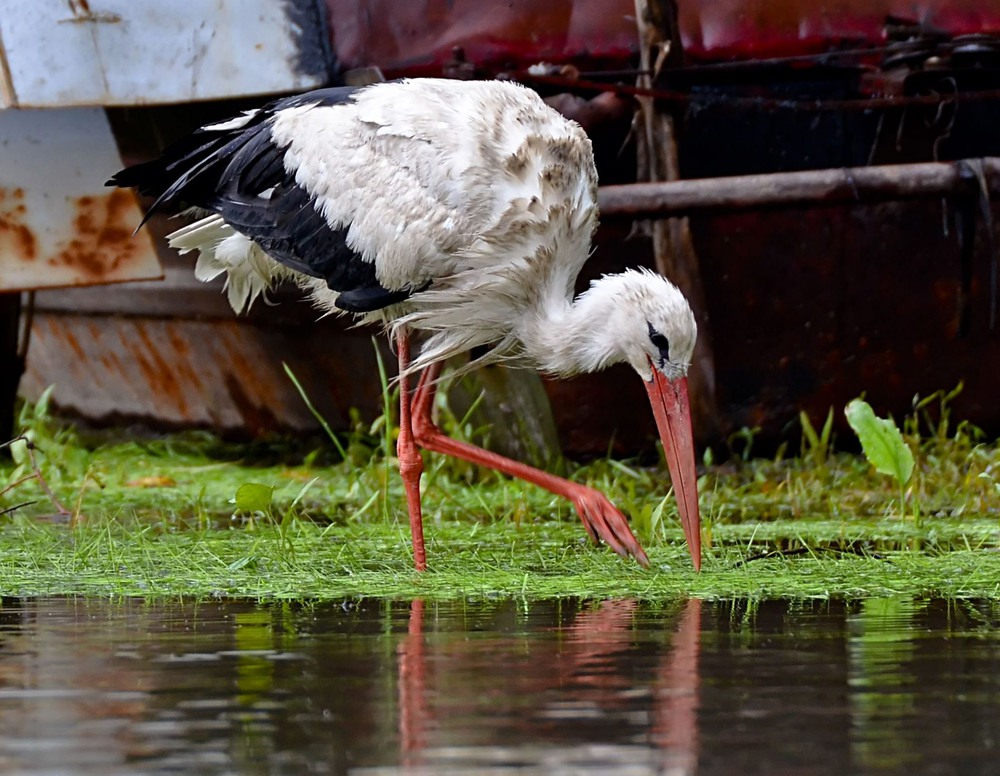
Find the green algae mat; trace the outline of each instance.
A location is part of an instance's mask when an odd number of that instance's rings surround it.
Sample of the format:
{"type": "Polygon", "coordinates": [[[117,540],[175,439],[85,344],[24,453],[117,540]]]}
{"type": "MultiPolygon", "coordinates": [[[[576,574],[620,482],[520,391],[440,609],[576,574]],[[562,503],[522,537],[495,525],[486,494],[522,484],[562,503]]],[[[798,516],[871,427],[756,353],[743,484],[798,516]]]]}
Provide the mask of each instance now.
{"type": "Polygon", "coordinates": [[[708,551],[701,573],[692,570],[678,530],[677,543],[653,546],[649,551],[652,567],[645,570],[610,553],[581,544],[579,528],[570,524],[468,526],[451,522],[428,525],[429,571],[417,574],[410,566],[406,525],[331,526],[323,528],[301,521],[285,533],[265,527],[169,531],[142,525],[141,518],[64,528],[18,518],[0,530],[0,594],[6,596],[75,595],[163,597],[167,596],[337,599],[354,596],[442,599],[508,597],[629,597],[653,600],[684,596],[708,598],[853,598],[870,596],[997,597],[1000,592],[1000,559],[996,523],[984,521],[954,531],[944,546],[879,523],[847,526],[821,521],[780,522],[769,526],[769,535],[795,533],[797,547],[752,555],[769,544],[744,526],[720,531],[722,541],[708,551]],[[887,542],[915,547],[877,551],[866,549],[887,542]],[[851,550],[840,549],[846,536],[851,550]]]}
{"type": "Polygon", "coordinates": [[[421,575],[412,570],[405,500],[387,440],[358,436],[334,450],[279,444],[238,447],[196,434],[136,441],[124,433],[85,441],[38,412],[22,423],[34,449],[15,448],[14,460],[0,461],[0,596],[56,595],[339,599],[349,596],[425,597],[430,599],[510,597],[763,598],[891,596],[996,597],[1000,592],[1000,447],[965,425],[950,430],[942,421],[922,432],[914,421],[903,432],[916,463],[905,487],[876,471],[862,454],[832,453],[829,435],[808,429],[796,454],[755,458],[746,444],[723,465],[705,459],[699,484],[705,549],[703,571],[694,573],[681,534],[665,468],[607,459],[582,466],[563,464],[563,473],[603,490],[629,517],[652,562],[649,570],[589,543],[571,507],[544,491],[435,456],[427,456],[424,504],[429,570],[421,575]]]}

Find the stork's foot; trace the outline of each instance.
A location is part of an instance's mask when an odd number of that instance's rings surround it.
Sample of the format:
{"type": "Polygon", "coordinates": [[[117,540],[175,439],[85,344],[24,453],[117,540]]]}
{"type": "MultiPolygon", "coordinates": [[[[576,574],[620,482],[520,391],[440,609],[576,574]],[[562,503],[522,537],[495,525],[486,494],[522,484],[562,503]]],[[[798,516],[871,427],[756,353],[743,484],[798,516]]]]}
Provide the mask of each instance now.
{"type": "Polygon", "coordinates": [[[426,571],[426,554],[423,535],[421,502],[420,495],[420,479],[424,468],[422,458],[415,445],[401,432],[397,446],[397,452],[400,463],[400,472],[404,485],[407,500],[412,541],[414,566],[417,571],[426,571]]]}
{"type": "Polygon", "coordinates": [[[622,557],[633,555],[639,564],[645,567],[649,566],[648,557],[633,534],[623,513],[615,507],[605,495],[593,489],[582,486],[569,497],[590,537],[595,543],[601,540],[622,557]]]}

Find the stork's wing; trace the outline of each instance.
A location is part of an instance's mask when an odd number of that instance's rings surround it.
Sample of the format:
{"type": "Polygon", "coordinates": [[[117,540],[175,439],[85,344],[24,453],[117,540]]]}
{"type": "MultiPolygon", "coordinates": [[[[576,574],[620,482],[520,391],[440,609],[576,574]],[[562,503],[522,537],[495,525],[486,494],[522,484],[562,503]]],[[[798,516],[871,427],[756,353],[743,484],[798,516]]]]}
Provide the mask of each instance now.
{"type": "Polygon", "coordinates": [[[273,259],[298,272],[325,280],[329,288],[340,292],[336,303],[343,309],[354,312],[368,312],[405,299],[410,289],[388,290],[379,283],[373,261],[365,259],[348,245],[348,225],[332,226],[317,208],[314,195],[295,182],[295,171],[284,164],[287,145],[277,144],[272,135],[274,117],[283,111],[304,106],[336,106],[346,104],[357,90],[345,87],[319,90],[277,101],[233,120],[207,126],[166,149],[159,159],[123,170],[108,180],[109,185],[137,188],[140,193],[156,198],[142,222],[159,209],[171,206],[197,207],[219,214],[229,226],[253,240],[273,259]]]}
{"type": "MultiPolygon", "coordinates": [[[[273,122],[272,135],[286,150],[285,163],[296,170],[296,180],[314,196],[328,223],[348,227],[348,245],[366,257],[373,257],[380,282],[387,288],[442,288],[460,274],[479,277],[482,270],[507,274],[511,264],[537,252],[540,242],[549,239],[547,224],[554,213],[567,209],[591,212],[579,203],[594,196],[590,189],[596,182],[589,142],[580,128],[546,106],[536,93],[510,82],[416,79],[378,84],[358,92],[347,110],[324,106],[283,109],[273,122]]],[[[589,242],[589,222],[580,228],[589,242]]]]}
{"type": "MultiPolygon", "coordinates": [[[[552,240],[550,219],[562,212],[576,213],[570,227],[584,247],[570,251],[580,264],[587,256],[596,179],[588,141],[579,128],[547,107],[534,92],[510,83],[418,79],[378,84],[358,90],[327,89],[285,99],[231,121],[209,126],[167,152],[163,160],[120,173],[110,183],[136,187],[157,198],[153,208],[182,202],[218,213],[230,226],[253,240],[274,260],[304,274],[323,279],[340,294],[332,304],[351,311],[367,312],[401,300],[418,290],[451,284],[450,309],[477,304],[454,279],[460,275],[480,289],[485,272],[496,276],[495,313],[505,317],[510,306],[502,300],[523,297],[523,288],[509,287],[510,266],[538,253],[539,245],[552,240]]],[[[576,276],[575,264],[559,268],[568,279],[576,276]]],[[[500,320],[490,330],[508,325],[500,320]]]]}

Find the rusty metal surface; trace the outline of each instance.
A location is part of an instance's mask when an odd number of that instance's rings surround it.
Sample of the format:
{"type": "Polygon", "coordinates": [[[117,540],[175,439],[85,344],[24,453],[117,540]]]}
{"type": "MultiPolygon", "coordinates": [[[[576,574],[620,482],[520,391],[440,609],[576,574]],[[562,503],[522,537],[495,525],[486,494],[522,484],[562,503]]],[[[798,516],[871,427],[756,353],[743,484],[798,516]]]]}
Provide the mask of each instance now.
{"type": "Polygon", "coordinates": [[[681,37],[685,55],[692,60],[717,61],[787,56],[829,51],[831,46],[850,47],[872,47],[885,45],[887,20],[893,19],[909,23],[930,33],[944,33],[952,36],[988,32],[1000,32],[1000,3],[993,0],[814,0],[677,0],[681,37]]]}
{"type": "MultiPolygon", "coordinates": [[[[40,293],[22,392],[28,398],[37,397],[46,386],[55,384],[53,399],[59,409],[97,424],[138,422],[154,428],[206,428],[231,436],[246,437],[281,431],[314,431],[318,426],[283,370],[281,362],[288,362],[313,402],[335,428],[350,428],[349,410],[356,406],[369,418],[376,416],[382,398],[370,332],[345,331],[345,322],[332,319],[315,322],[315,313],[302,303],[280,316],[248,321],[234,317],[197,319],[150,315],[147,303],[158,294],[156,288],[141,284],[129,288],[131,295],[100,307],[98,289],[40,293]],[[80,296],[91,296],[89,311],[76,312],[80,296]]],[[[194,294],[217,296],[218,287],[195,289],[194,294]]]]}
{"type": "Polygon", "coordinates": [[[240,0],[188,0],[174,3],[148,0],[3,0],[0,16],[0,73],[2,106],[49,107],[169,103],[308,89],[322,84],[328,79],[329,55],[321,23],[320,0],[284,0],[280,2],[244,2],[240,0]]]}
{"type": "MultiPolygon", "coordinates": [[[[931,176],[922,182],[942,196],[904,202],[855,205],[862,197],[849,180],[839,195],[853,204],[819,203],[748,212],[693,214],[690,220],[702,267],[716,352],[717,386],[724,435],[744,427],[759,428],[768,439],[798,438],[797,413],[803,409],[818,423],[832,406],[841,426],[845,402],[865,393],[870,401],[899,418],[909,412],[913,397],[966,383],[954,413],[994,433],[1000,432],[1000,331],[990,326],[998,296],[996,240],[983,222],[985,203],[974,174],[963,177],[962,167],[937,161],[1000,155],[1000,136],[993,130],[1000,116],[1000,100],[952,102],[945,96],[1000,88],[998,69],[982,65],[995,56],[997,40],[985,41],[981,57],[934,57],[935,46],[954,51],[953,42],[939,35],[929,49],[924,39],[917,54],[896,64],[894,94],[936,97],[936,103],[895,107],[887,102],[863,111],[813,109],[827,100],[866,100],[866,86],[857,67],[769,67],[756,70],[720,69],[692,76],[689,89],[707,100],[683,115],[680,138],[682,177],[725,186],[720,176],[775,176],[771,182],[794,179],[794,171],[916,163],[931,176]],[[945,196],[953,182],[960,186],[945,196]]],[[[952,15],[941,24],[959,25],[964,4],[938,5],[952,15]]],[[[884,167],[861,170],[865,177],[885,176],[884,167]]],[[[893,197],[914,194],[904,186],[894,186],[893,197]]]]}
{"type": "Polygon", "coordinates": [[[103,180],[121,163],[104,113],[97,109],[71,109],[46,111],[0,110],[0,291],[108,283],[159,277],[162,273],[149,235],[131,233],[142,216],[132,193],[103,188],[103,180]]]}
{"type": "Polygon", "coordinates": [[[972,261],[967,282],[952,209],[938,201],[929,201],[691,217],[692,229],[704,263],[709,310],[715,331],[719,401],[727,433],[744,427],[760,429],[771,441],[783,434],[798,438],[794,419],[802,409],[818,424],[832,406],[839,426],[843,428],[842,407],[864,392],[870,402],[900,418],[909,412],[912,398],[965,383],[965,390],[953,405],[954,417],[971,421],[994,434],[1000,432],[1000,332],[990,329],[990,264],[984,227],[980,225],[977,243],[982,248],[972,261]]]}

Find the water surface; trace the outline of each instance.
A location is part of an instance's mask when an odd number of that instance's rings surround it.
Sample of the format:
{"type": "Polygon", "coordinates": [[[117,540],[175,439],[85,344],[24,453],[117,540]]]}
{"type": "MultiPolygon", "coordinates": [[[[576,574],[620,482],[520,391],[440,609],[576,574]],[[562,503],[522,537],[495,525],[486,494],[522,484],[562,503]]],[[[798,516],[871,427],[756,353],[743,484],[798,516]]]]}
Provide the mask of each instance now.
{"type": "Polygon", "coordinates": [[[202,603],[7,598],[0,609],[0,774],[141,774],[474,773],[715,774],[1000,774],[1000,602],[881,599],[850,602],[807,601],[642,603],[630,600],[448,603],[357,601],[318,605],[229,601],[202,603]]]}

